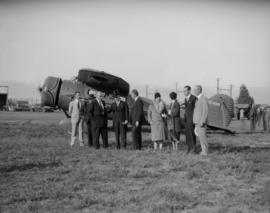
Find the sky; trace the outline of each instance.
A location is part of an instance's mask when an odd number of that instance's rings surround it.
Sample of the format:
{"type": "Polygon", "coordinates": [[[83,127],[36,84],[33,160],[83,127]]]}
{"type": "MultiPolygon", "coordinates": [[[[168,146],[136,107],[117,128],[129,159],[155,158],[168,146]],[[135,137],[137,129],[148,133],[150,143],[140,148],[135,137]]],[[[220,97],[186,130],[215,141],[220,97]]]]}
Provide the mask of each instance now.
{"type": "MultiPolygon", "coordinates": [[[[210,1],[203,0],[175,1],[156,0],[134,1],[129,0],[123,1],[72,1],[60,0],[54,1],[0,0],[0,81],[37,85],[41,84],[47,76],[55,76],[68,79],[76,75],[80,68],[92,68],[120,76],[131,83],[132,87],[142,87],[148,84],[152,90],[166,88],[173,88],[177,81],[180,88],[189,85],[201,84],[208,94],[215,94],[216,78],[220,77],[221,87],[227,88],[232,83],[234,96],[239,95],[239,88],[241,84],[246,84],[252,96],[260,102],[270,103],[270,1],[243,0],[229,1],[216,0],[210,1]]],[[[15,95],[20,96],[20,90],[15,90],[15,95]]]]}

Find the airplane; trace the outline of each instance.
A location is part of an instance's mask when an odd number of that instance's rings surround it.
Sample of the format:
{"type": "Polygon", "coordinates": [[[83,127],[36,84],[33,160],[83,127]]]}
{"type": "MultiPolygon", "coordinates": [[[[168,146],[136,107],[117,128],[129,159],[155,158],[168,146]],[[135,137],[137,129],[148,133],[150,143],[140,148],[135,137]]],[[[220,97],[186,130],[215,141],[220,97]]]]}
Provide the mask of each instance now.
{"type": "MultiPolygon", "coordinates": [[[[112,75],[103,71],[99,71],[94,69],[80,69],[77,76],[71,80],[64,80],[60,78],[50,76],[46,78],[44,84],[39,89],[41,96],[41,105],[61,109],[65,114],[67,118],[60,122],[60,125],[65,126],[69,121],[70,116],[68,113],[69,104],[75,92],[80,90],[81,100],[86,102],[89,100],[91,92],[100,91],[105,94],[103,99],[108,106],[113,103],[112,93],[114,90],[118,90],[122,98],[126,100],[130,110],[132,110],[134,102],[129,93],[130,92],[129,83],[117,76],[112,75]]],[[[208,128],[216,130],[222,130],[229,133],[235,133],[228,128],[234,114],[233,99],[226,95],[217,94],[209,99],[209,105],[208,128]]],[[[149,125],[147,121],[147,112],[152,100],[145,97],[141,97],[144,104],[145,125],[149,125]]],[[[183,121],[183,110],[181,110],[181,116],[183,121]]],[[[109,113],[108,119],[112,119],[112,117],[109,113]]]]}

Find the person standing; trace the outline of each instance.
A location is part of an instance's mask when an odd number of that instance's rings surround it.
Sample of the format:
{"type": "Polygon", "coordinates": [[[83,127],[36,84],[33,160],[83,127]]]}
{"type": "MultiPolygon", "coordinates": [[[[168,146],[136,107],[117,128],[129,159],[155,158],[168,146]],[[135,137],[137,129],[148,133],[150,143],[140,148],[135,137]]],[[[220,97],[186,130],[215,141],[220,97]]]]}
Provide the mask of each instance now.
{"type": "Polygon", "coordinates": [[[137,90],[135,89],[131,91],[131,95],[134,100],[134,104],[132,109],[131,112],[131,116],[132,132],[133,144],[133,148],[137,150],[140,150],[142,146],[142,134],[141,136],[142,123],[144,119],[143,104],[143,102],[139,96],[139,94],[137,90]]]}
{"type": "Polygon", "coordinates": [[[102,136],[103,146],[105,148],[109,147],[108,146],[108,139],[107,120],[107,111],[105,107],[105,101],[104,103],[101,99],[101,92],[97,91],[99,92],[96,92],[96,97],[91,103],[89,107],[89,113],[92,119],[91,122],[92,132],[93,142],[96,149],[99,149],[100,147],[99,138],[100,134],[102,136]]]}
{"type": "Polygon", "coordinates": [[[154,94],[154,98],[153,103],[149,106],[148,113],[148,122],[150,123],[151,127],[151,137],[154,144],[154,150],[156,151],[159,143],[159,149],[162,150],[163,142],[165,139],[165,130],[164,123],[163,119],[162,114],[163,113],[165,108],[166,108],[165,103],[161,100],[161,96],[158,92],[154,94]]]}
{"type": "Polygon", "coordinates": [[[266,132],[267,130],[270,134],[270,108],[268,107],[266,107],[265,110],[265,116],[264,120],[265,118],[266,128],[266,132]]]}
{"type": "Polygon", "coordinates": [[[265,107],[263,108],[262,109],[262,116],[263,130],[266,131],[267,131],[267,108],[265,107]]]}
{"type": "Polygon", "coordinates": [[[207,125],[208,109],[208,101],[207,97],[202,94],[202,88],[200,85],[196,85],[198,86],[195,86],[194,92],[197,97],[197,102],[196,100],[193,117],[193,122],[195,125],[195,133],[198,137],[201,145],[202,150],[200,154],[203,156],[207,156],[208,152],[208,144],[206,134],[207,125]]]}
{"type": "Polygon", "coordinates": [[[92,92],[93,91],[89,92],[89,98],[88,102],[85,103],[86,114],[85,118],[87,126],[88,138],[88,146],[93,146],[93,141],[92,128],[92,124],[91,126],[92,120],[91,113],[89,111],[90,106],[91,102],[95,99],[95,97],[92,93],[92,92]]]}
{"type": "Polygon", "coordinates": [[[255,104],[256,103],[253,103],[250,110],[250,116],[249,114],[250,118],[250,129],[251,131],[255,131],[256,129],[256,125],[258,116],[257,112],[257,108],[255,104]]]}
{"type": "Polygon", "coordinates": [[[80,92],[78,91],[76,91],[74,95],[74,100],[69,103],[69,114],[71,117],[72,130],[71,137],[71,141],[70,146],[73,147],[75,143],[77,132],[79,136],[80,147],[84,145],[83,140],[83,120],[81,117],[81,110],[82,106],[79,100],[80,96],[80,92]]]}
{"type": "Polygon", "coordinates": [[[185,112],[184,117],[185,121],[186,137],[186,142],[188,149],[187,148],[187,153],[196,151],[195,150],[196,140],[196,136],[194,132],[195,126],[193,122],[193,117],[195,105],[197,98],[193,95],[191,93],[191,87],[189,86],[185,86],[184,88],[185,102],[184,100],[185,112]]]}
{"type": "Polygon", "coordinates": [[[171,103],[169,107],[168,114],[171,120],[172,124],[171,123],[173,132],[172,130],[171,132],[175,138],[179,141],[180,139],[181,124],[180,123],[180,105],[178,101],[177,100],[177,94],[175,92],[171,92],[169,95],[171,100],[171,103]]]}
{"type": "Polygon", "coordinates": [[[116,141],[117,149],[120,149],[122,143],[122,147],[125,148],[126,148],[127,142],[127,126],[128,122],[129,114],[128,106],[126,102],[122,101],[118,90],[117,90],[113,92],[114,100],[114,102],[111,107],[111,110],[113,114],[113,127],[115,135],[116,141]],[[120,141],[120,137],[121,139],[121,144],[120,141]]]}

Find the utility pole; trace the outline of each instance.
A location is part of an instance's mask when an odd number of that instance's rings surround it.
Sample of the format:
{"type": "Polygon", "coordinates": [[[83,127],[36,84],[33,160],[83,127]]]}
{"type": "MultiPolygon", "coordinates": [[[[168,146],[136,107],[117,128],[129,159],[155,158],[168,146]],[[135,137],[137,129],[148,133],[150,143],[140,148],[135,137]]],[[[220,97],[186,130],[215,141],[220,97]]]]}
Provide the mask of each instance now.
{"type": "Polygon", "coordinates": [[[230,84],[230,95],[232,98],[232,90],[233,86],[234,85],[230,84]]]}
{"type": "Polygon", "coordinates": [[[229,88],[220,88],[220,78],[215,79],[217,80],[217,94],[221,94],[219,93],[225,91],[229,93],[230,97],[232,97],[232,91],[233,85],[231,84],[230,83],[229,88]]]}
{"type": "Polygon", "coordinates": [[[175,82],[175,92],[178,93],[178,82],[175,82]]]}
{"type": "Polygon", "coordinates": [[[220,78],[215,79],[217,80],[217,93],[218,95],[220,90],[219,86],[220,78]]]}
{"type": "Polygon", "coordinates": [[[146,85],[145,88],[146,92],[146,96],[148,99],[149,92],[148,94],[149,86],[150,85],[146,85]]]}

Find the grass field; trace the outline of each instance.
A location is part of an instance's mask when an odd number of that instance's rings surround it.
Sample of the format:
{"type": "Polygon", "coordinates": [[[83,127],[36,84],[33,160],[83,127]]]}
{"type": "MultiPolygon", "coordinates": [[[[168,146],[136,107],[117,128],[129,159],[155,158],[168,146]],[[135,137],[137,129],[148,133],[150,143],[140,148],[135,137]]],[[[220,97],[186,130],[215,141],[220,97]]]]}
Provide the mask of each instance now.
{"type": "Polygon", "coordinates": [[[178,152],[172,152],[169,145],[162,152],[152,153],[149,133],[144,133],[144,151],[116,150],[114,145],[112,132],[110,136],[110,148],[106,150],[97,150],[87,147],[76,146],[72,150],[69,146],[69,136],[57,124],[49,123],[13,122],[1,122],[0,127],[0,212],[115,212],[119,213],[126,212],[190,212],[207,213],[214,212],[221,213],[262,212],[269,213],[270,203],[270,149],[266,146],[269,141],[270,135],[261,133],[230,136],[222,134],[209,134],[210,148],[209,158],[202,158],[197,155],[186,155],[182,146],[178,152]]]}

